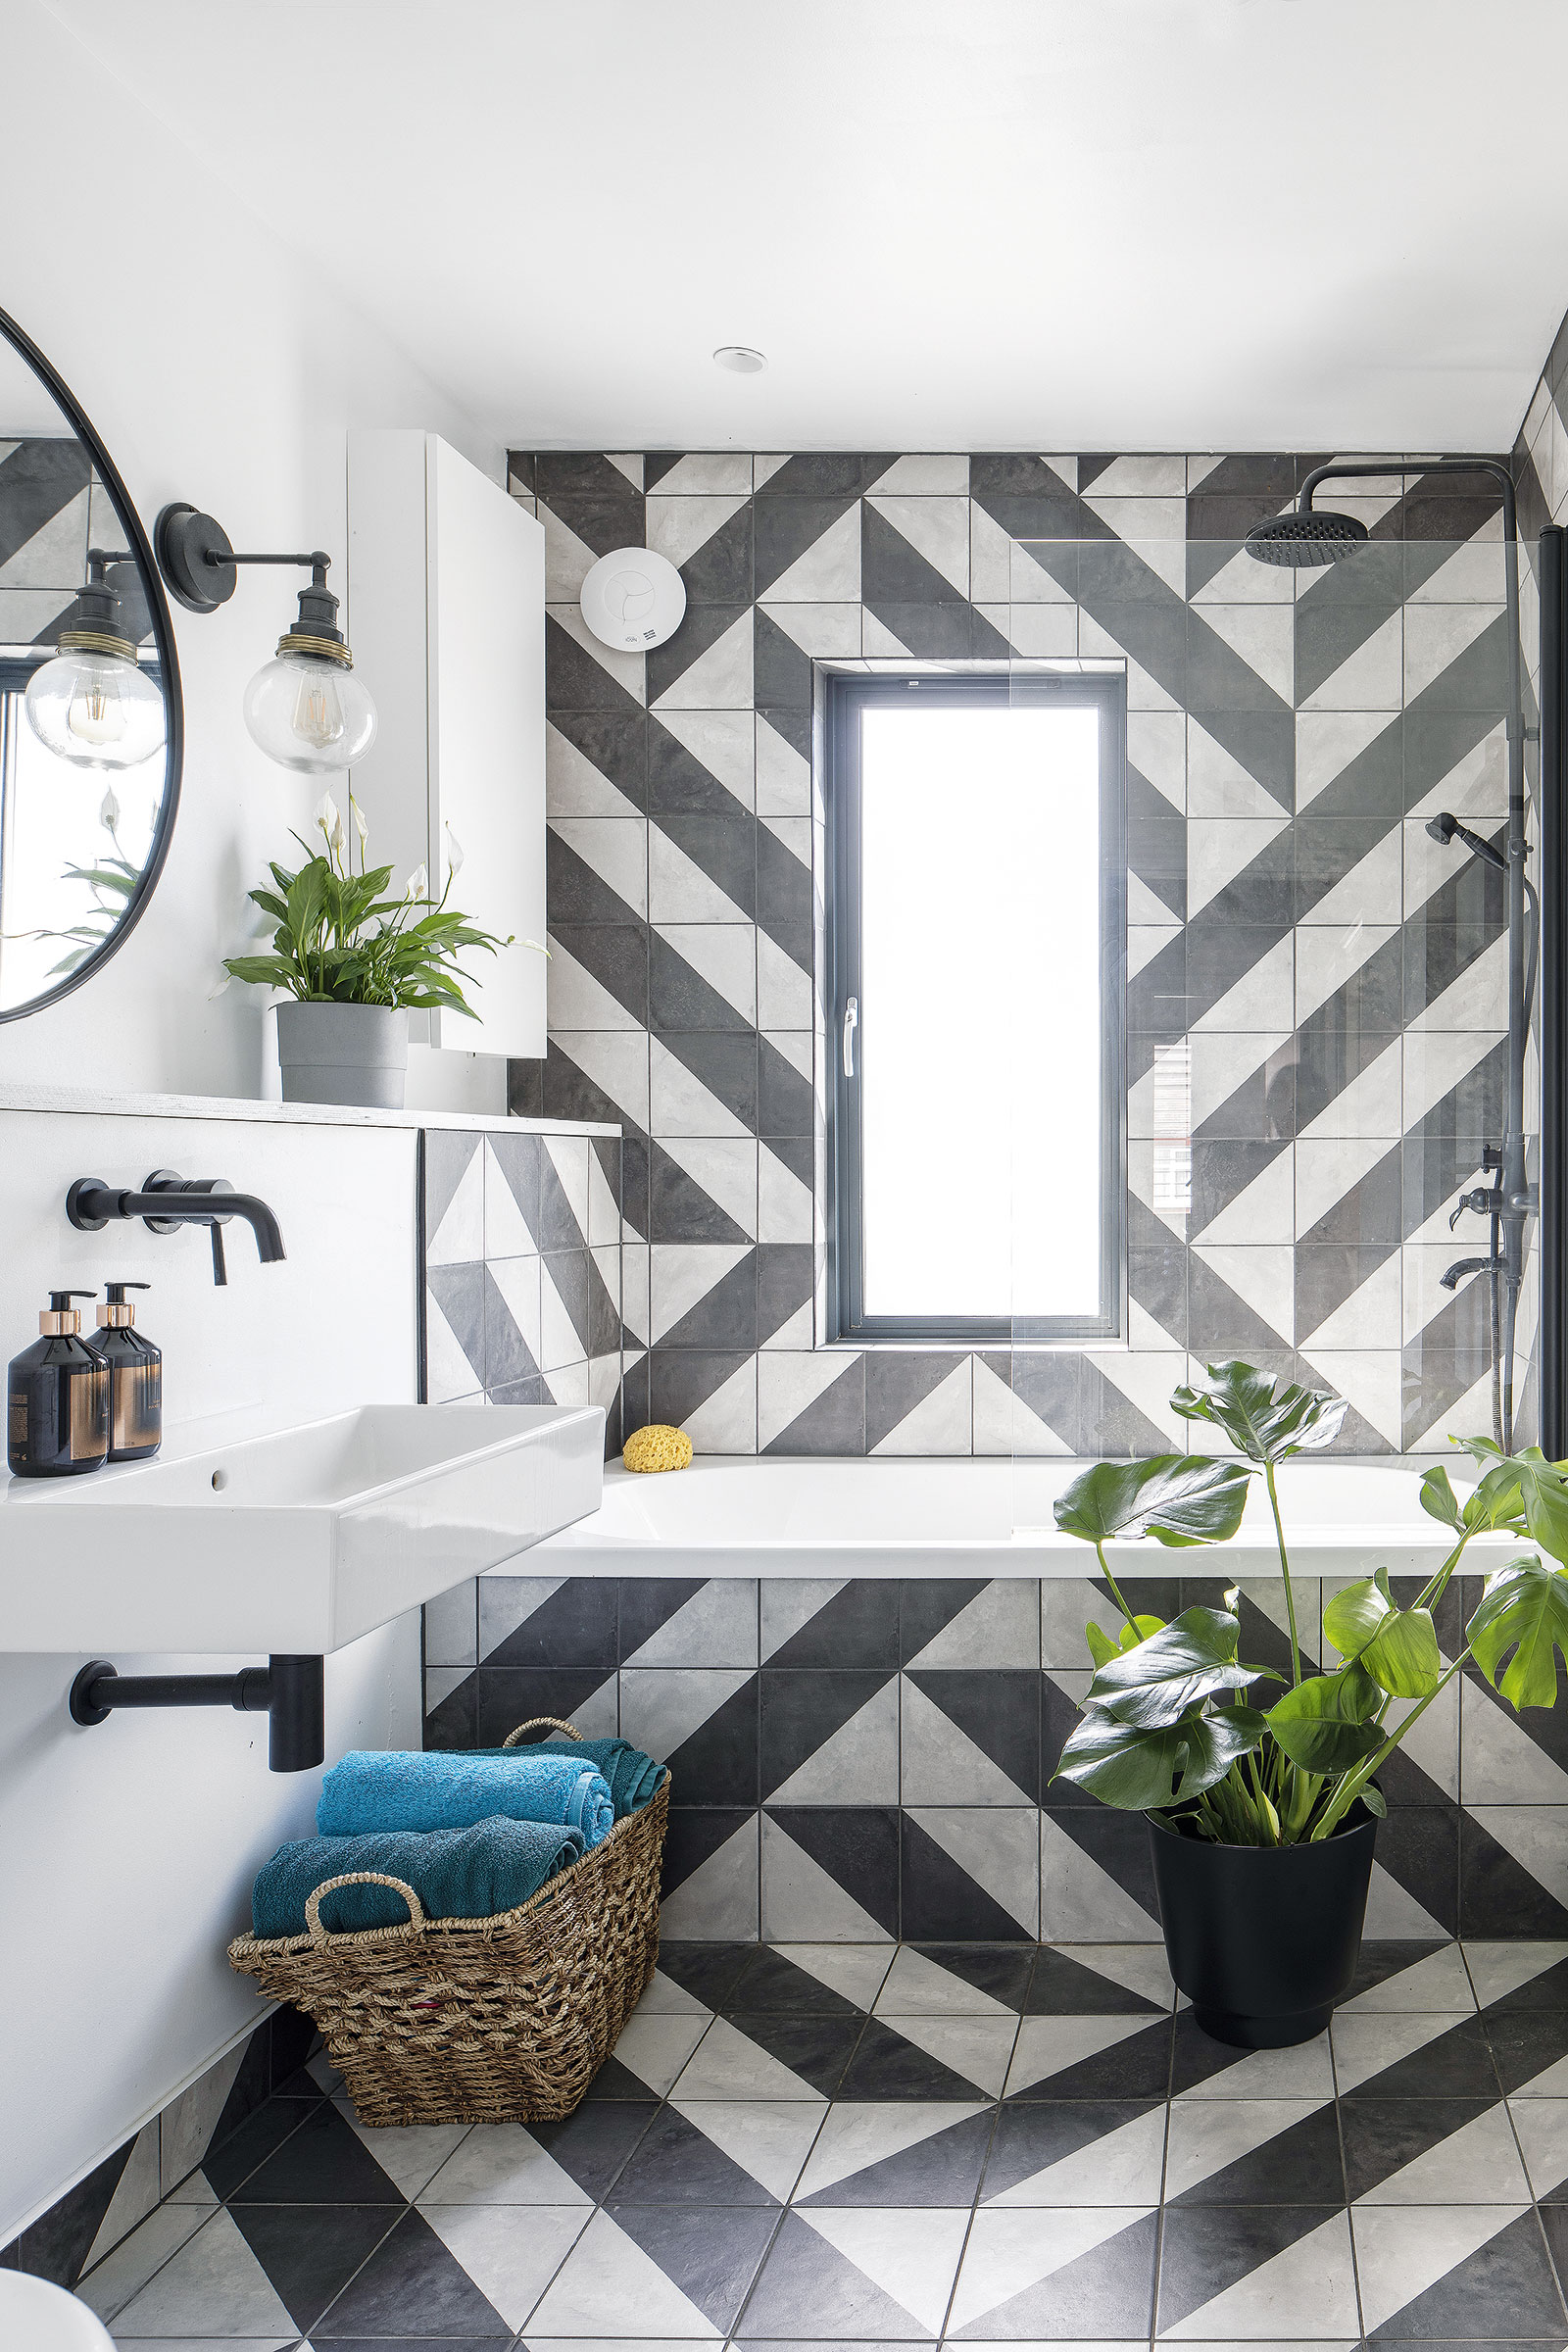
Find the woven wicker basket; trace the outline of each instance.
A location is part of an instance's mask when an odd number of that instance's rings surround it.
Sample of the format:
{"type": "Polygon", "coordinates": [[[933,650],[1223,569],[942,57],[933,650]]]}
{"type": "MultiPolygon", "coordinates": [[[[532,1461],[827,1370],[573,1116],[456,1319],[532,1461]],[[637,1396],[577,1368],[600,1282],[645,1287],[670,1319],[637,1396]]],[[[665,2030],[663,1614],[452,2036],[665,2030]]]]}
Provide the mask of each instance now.
{"type": "MultiPolygon", "coordinates": [[[[368,2125],[558,2120],[575,2110],[654,1972],[659,1941],[659,1886],[670,1782],[667,1770],[653,1798],[520,1907],[480,1920],[427,1921],[412,1887],[376,1873],[347,1873],[322,1883],[306,1903],[307,1935],[266,1941],[242,1935],[228,1948],[233,1967],[256,1978],[264,1993],[307,2012],[316,2021],[362,2122],[368,2125]],[[392,1886],[410,1905],[409,1925],[332,1935],[319,1924],[319,1901],[333,1888],[362,1881],[392,1886]]],[[[515,1728],[506,1746],[543,1725],[579,1739],[574,1726],[542,1716],[515,1728]]]]}

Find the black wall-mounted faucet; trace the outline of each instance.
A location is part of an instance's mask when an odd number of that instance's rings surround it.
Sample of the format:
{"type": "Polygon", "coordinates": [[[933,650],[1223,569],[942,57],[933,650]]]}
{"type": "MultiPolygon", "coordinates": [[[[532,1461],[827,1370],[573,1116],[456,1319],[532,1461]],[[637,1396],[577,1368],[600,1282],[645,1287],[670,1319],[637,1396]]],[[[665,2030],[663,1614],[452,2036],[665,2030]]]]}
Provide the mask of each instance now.
{"type": "Polygon", "coordinates": [[[221,1226],[235,1216],[251,1225],[261,1263],[280,1262],[286,1255],[278,1223],[270,1207],[257,1197],[234,1192],[224,1179],[186,1180],[170,1170],[158,1170],[149,1175],[140,1191],[117,1189],[96,1178],[78,1178],[70,1187],[65,1203],[69,1220],[79,1230],[100,1231],[109,1221],[141,1218],[152,1232],[167,1236],[184,1225],[205,1225],[210,1229],[215,1285],[227,1284],[221,1226]]]}

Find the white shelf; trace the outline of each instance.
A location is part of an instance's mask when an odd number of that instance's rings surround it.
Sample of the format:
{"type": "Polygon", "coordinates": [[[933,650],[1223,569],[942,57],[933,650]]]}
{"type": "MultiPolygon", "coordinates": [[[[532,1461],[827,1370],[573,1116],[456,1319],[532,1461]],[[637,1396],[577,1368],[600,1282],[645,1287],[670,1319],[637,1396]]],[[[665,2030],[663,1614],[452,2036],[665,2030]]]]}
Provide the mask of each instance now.
{"type": "Polygon", "coordinates": [[[512,1131],[619,1138],[619,1124],[512,1117],[508,1115],[414,1109],[400,1111],[238,1099],[167,1095],[124,1095],[64,1087],[0,1085],[0,1110],[154,1118],[196,1119],[357,1128],[454,1130],[476,1132],[512,1131]]]}

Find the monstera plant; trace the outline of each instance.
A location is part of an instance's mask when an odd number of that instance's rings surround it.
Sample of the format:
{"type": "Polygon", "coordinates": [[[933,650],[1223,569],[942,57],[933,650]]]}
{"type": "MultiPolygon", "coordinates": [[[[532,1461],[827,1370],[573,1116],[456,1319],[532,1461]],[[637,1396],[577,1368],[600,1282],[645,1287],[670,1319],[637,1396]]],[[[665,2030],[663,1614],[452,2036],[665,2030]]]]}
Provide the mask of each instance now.
{"type": "MultiPolygon", "coordinates": [[[[1325,1670],[1305,1670],[1276,1472],[1284,1462],[1329,1446],[1345,1420],[1344,1401],[1231,1360],[1171,1396],[1175,1413],[1228,1438],[1235,1455],[1192,1454],[1098,1464],[1073,1481],[1054,1506],[1060,1530],[1093,1545],[1122,1623],[1085,1628],[1094,1670],[1080,1720],[1062,1749],[1056,1774],[1113,1806],[1150,1815],[1157,1891],[1176,1977],[1211,2029],[1229,2039],[1300,2039],[1304,2032],[1224,2031],[1287,2016],[1311,2033],[1339,1996],[1278,2000],[1282,1937],[1297,1937],[1298,1961],[1338,1930],[1330,1977],[1353,1974],[1377,1820],[1386,1812],[1378,1769],[1467,1662],[1473,1664],[1514,1708],[1552,1706],[1559,1659],[1568,1649],[1568,1471],[1532,1448],[1509,1458],[1485,1438],[1461,1442],[1480,1476],[1462,1500],[1442,1466],[1421,1477],[1420,1503],[1452,1539],[1446,1555],[1412,1602],[1396,1602],[1383,1566],[1337,1591],[1322,1612],[1325,1670]],[[1238,1592],[1227,1591],[1222,1607],[1191,1606],[1168,1622],[1133,1610],[1110,1569],[1105,1544],[1149,1537],[1167,1546],[1222,1544],[1236,1534],[1255,1480],[1261,1482],[1274,1528],[1289,1642],[1289,1676],[1242,1657],[1238,1592]],[[1506,1533],[1536,1546],[1490,1573],[1456,1657],[1444,1661],[1432,1615],[1475,1537],[1506,1533]],[[1365,1857],[1348,1881],[1354,1924],[1321,1916],[1330,1882],[1349,1866],[1337,1856],[1314,1875],[1309,1851],[1353,1842],[1365,1857]],[[1239,1875],[1237,1849],[1300,1854],[1289,1873],[1239,1875]],[[1172,1936],[1173,1912],[1192,1913],[1192,1934],[1172,1936]],[[1188,1972],[1206,1979],[1202,1993],[1176,1967],[1179,1943],[1188,1972]],[[1204,1865],[1194,1852],[1232,1849],[1204,1865]],[[1254,1912],[1257,1950],[1245,1955],[1254,1912]]],[[[1321,1990],[1324,1974],[1285,1966],[1296,1987],[1321,1990]]]]}

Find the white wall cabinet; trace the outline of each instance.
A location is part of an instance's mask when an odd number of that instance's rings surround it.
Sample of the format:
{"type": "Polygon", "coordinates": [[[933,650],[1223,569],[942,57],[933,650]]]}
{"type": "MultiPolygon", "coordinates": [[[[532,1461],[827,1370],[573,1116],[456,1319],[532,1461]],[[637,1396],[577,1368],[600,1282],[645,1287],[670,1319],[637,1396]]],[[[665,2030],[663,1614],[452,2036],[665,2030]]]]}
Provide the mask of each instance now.
{"type": "Polygon", "coordinates": [[[522,942],[545,938],[544,531],[533,515],[438,437],[420,430],[364,429],[348,434],[348,638],[380,713],[376,743],[351,773],[352,788],[369,825],[371,861],[392,864],[398,884],[422,860],[437,896],[449,870],[452,842],[461,846],[462,865],[450,901],[488,931],[516,941],[494,957],[472,951],[463,959],[473,981],[466,992],[477,1017],[430,1013],[428,1043],[452,1049],[538,1059],[546,1051],[546,959],[522,942]]]}

